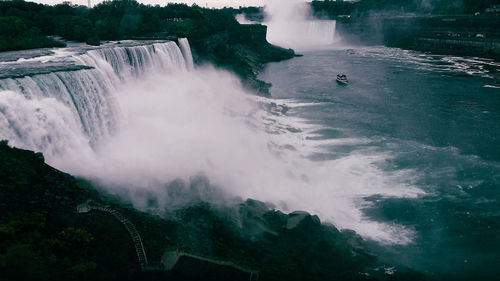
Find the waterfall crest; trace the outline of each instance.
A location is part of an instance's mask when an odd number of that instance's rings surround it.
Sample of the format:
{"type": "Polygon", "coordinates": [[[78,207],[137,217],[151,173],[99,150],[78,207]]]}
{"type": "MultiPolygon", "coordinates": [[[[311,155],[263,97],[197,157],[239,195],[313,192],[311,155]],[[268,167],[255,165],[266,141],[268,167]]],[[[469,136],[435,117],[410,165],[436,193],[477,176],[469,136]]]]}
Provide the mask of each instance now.
{"type": "MultiPolygon", "coordinates": [[[[194,66],[187,39],[179,39],[183,51],[173,42],[161,42],[144,45],[127,46],[123,47],[114,45],[91,50],[78,54],[71,55],[67,60],[72,61],[79,65],[93,67],[88,69],[73,71],[62,71],[15,78],[0,79],[0,90],[7,90],[20,93],[28,100],[32,100],[44,98],[53,98],[65,105],[71,110],[79,123],[83,132],[92,144],[105,137],[114,134],[118,129],[121,119],[120,108],[117,101],[116,90],[123,82],[140,77],[152,71],[170,72],[183,71],[194,66]]],[[[0,128],[0,138],[12,135],[12,131],[21,130],[11,124],[0,128]]],[[[5,111],[0,110],[0,118],[7,119],[5,111]]],[[[41,149],[36,146],[32,149],[41,149]]]]}

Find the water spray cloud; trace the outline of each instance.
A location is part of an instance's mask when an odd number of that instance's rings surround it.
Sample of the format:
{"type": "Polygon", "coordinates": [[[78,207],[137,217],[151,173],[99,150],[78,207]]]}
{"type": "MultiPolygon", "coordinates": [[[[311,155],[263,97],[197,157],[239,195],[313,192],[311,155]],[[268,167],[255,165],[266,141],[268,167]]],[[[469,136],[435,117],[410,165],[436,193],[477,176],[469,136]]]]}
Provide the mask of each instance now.
{"type": "MultiPolygon", "coordinates": [[[[96,93],[107,93],[107,98],[98,100],[82,99],[79,106],[75,107],[67,100],[53,93],[47,79],[59,80],[59,76],[43,74],[39,77],[17,79],[16,83],[0,81],[0,86],[22,85],[25,90],[31,87],[29,99],[19,92],[0,92],[0,138],[8,138],[13,145],[44,152],[49,163],[65,171],[91,179],[115,193],[127,195],[137,208],[148,209],[148,193],[154,197],[157,209],[170,208],[184,204],[190,200],[183,195],[194,196],[206,201],[227,200],[232,197],[251,198],[272,203],[278,208],[285,211],[305,210],[319,215],[322,220],[331,222],[342,228],[350,228],[367,237],[387,242],[408,243],[412,232],[401,227],[374,222],[365,218],[359,208],[365,196],[380,194],[387,196],[417,196],[420,191],[400,183],[399,178],[408,178],[405,174],[389,175],[377,169],[374,163],[385,160],[385,156],[356,154],[335,160],[316,162],[306,156],[320,149],[326,143],[308,138],[317,128],[300,119],[291,118],[278,111],[264,110],[277,105],[275,100],[254,97],[245,93],[237,78],[229,73],[209,66],[193,68],[184,62],[189,52],[182,53],[171,41],[165,45],[124,47],[116,47],[81,55],[78,59],[96,64],[96,69],[72,72],[72,75],[85,75],[96,80],[88,82],[105,87],[96,93]],[[173,182],[189,183],[201,178],[207,179],[196,196],[183,192],[173,192],[173,182]],[[106,103],[100,108],[117,108],[113,110],[93,112],[94,103],[106,103]],[[107,134],[94,134],[108,127],[113,129],[107,134]],[[101,78],[113,84],[113,87],[98,82],[101,78]],[[86,122],[79,121],[86,116],[97,116],[86,122]],[[116,70],[129,76],[120,78],[116,70]],[[89,76],[93,71],[102,75],[89,76]],[[119,122],[115,126],[106,121],[119,122]],[[81,124],[88,124],[86,132],[81,124]],[[119,114],[120,119],[109,114],[119,114]]],[[[77,98],[80,77],[65,76],[66,84],[75,83],[74,92],[65,93],[77,98]]],[[[190,188],[181,184],[174,188],[190,188]]]]}
{"type": "Polygon", "coordinates": [[[267,39],[272,43],[284,47],[300,50],[315,48],[322,48],[333,45],[335,41],[335,30],[336,22],[332,20],[320,20],[312,18],[312,12],[308,3],[298,0],[271,0],[265,7],[265,15],[266,13],[265,23],[268,27],[268,32],[267,39]]]}

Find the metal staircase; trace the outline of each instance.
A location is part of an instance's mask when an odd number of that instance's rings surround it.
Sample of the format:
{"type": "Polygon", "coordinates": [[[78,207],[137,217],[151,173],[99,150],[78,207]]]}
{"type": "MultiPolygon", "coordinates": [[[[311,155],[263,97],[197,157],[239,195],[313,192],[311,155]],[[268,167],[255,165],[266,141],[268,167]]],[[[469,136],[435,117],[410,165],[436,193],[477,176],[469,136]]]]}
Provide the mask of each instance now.
{"type": "Polygon", "coordinates": [[[165,253],[159,265],[151,264],[148,262],[142,240],[139,233],[131,221],[126,218],[118,211],[109,206],[100,204],[90,200],[77,206],[77,213],[87,213],[93,211],[99,211],[109,213],[123,225],[132,239],[136,252],[141,270],[143,271],[156,270],[171,270],[176,264],[180,257],[184,256],[222,266],[232,267],[249,275],[249,281],[259,280],[259,271],[247,269],[231,262],[212,259],[177,251],[169,251],[165,253]]]}
{"type": "Polygon", "coordinates": [[[139,262],[141,270],[144,271],[148,268],[148,262],[144,247],[139,233],[131,221],[126,218],[118,211],[108,206],[103,205],[96,203],[92,201],[88,201],[84,203],[77,206],[77,213],[85,213],[89,212],[93,210],[100,211],[112,214],[126,229],[132,239],[136,252],[139,262]]]}

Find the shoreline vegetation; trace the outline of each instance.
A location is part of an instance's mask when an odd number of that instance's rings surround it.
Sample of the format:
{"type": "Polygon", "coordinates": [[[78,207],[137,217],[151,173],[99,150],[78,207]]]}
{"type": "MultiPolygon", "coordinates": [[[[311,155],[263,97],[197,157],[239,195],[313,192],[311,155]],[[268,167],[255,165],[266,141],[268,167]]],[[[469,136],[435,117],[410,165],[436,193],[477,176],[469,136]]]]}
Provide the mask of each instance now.
{"type": "Polygon", "coordinates": [[[40,48],[49,47],[66,47],[65,43],[54,39],[43,34],[39,28],[35,27],[29,27],[24,20],[18,17],[9,16],[5,17],[0,17],[0,52],[4,51],[19,50],[40,48]]]}
{"type": "Polygon", "coordinates": [[[121,0],[105,1],[91,8],[66,3],[52,6],[16,0],[0,2],[0,51],[5,51],[49,47],[64,47],[65,43],[52,38],[58,35],[62,40],[82,42],[92,45],[99,45],[101,41],[116,41],[130,39],[169,39],[179,37],[185,37],[189,39],[196,63],[210,62],[220,67],[230,70],[240,77],[244,86],[255,91],[261,95],[269,95],[270,84],[258,79],[257,75],[262,69],[265,63],[293,58],[295,54],[293,50],[275,46],[267,42],[266,37],[267,28],[262,25],[240,25],[229,10],[206,9],[195,5],[189,6],[182,4],[169,4],[163,7],[140,4],[134,0],[121,0]]]}

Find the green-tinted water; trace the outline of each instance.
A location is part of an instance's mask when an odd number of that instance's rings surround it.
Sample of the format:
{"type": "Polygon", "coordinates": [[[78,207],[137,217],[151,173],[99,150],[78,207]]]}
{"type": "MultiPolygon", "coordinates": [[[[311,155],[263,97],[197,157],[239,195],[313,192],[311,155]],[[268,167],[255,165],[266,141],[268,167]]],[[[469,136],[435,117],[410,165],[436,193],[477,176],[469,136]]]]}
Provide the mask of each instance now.
{"type": "Polygon", "coordinates": [[[309,105],[292,107],[287,114],[307,119],[312,123],[321,126],[315,138],[327,140],[338,139],[351,140],[330,147],[327,152],[311,156],[319,161],[359,154],[381,154],[389,157],[377,165],[388,175],[403,171],[408,175],[406,182],[426,192],[417,198],[388,198],[379,194],[365,199],[371,203],[360,206],[368,219],[405,226],[415,232],[411,243],[404,245],[387,244],[379,245],[379,255],[440,278],[468,280],[496,280],[500,271],[500,140],[500,93],[498,72],[500,64],[486,60],[427,55],[390,48],[375,47],[350,50],[341,49],[306,52],[303,57],[269,65],[261,78],[273,83],[272,96],[279,100],[309,105]],[[335,80],[337,73],[346,73],[350,83],[346,86],[338,85],[335,80]]]}

